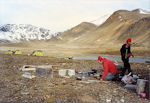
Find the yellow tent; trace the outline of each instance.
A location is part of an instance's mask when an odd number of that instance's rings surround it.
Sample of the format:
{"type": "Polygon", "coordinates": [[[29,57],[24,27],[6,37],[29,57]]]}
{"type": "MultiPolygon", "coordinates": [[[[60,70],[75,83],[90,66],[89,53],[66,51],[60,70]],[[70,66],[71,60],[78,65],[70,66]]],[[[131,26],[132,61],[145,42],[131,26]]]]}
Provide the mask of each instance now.
{"type": "Polygon", "coordinates": [[[44,56],[45,54],[40,50],[35,50],[37,51],[32,51],[34,52],[30,55],[35,56],[44,56]]]}
{"type": "Polygon", "coordinates": [[[22,54],[22,52],[23,51],[17,50],[13,53],[16,54],[22,54]]]}
{"type": "Polygon", "coordinates": [[[11,50],[9,50],[4,53],[6,54],[13,54],[13,51],[11,50]]]}

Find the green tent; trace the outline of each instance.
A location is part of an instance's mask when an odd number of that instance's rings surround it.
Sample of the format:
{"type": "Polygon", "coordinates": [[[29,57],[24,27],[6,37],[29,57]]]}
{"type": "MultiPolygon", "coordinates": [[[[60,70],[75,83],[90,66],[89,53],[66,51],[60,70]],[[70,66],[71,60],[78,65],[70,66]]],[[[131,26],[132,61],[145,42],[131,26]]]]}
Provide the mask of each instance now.
{"type": "Polygon", "coordinates": [[[4,53],[6,54],[13,54],[13,51],[11,50],[9,50],[4,53]]]}
{"type": "Polygon", "coordinates": [[[35,56],[44,56],[45,54],[40,50],[35,50],[37,51],[32,51],[34,52],[30,55],[35,56]]]}
{"type": "Polygon", "coordinates": [[[17,49],[14,53],[15,55],[22,54],[22,51],[18,50],[17,49]]]}

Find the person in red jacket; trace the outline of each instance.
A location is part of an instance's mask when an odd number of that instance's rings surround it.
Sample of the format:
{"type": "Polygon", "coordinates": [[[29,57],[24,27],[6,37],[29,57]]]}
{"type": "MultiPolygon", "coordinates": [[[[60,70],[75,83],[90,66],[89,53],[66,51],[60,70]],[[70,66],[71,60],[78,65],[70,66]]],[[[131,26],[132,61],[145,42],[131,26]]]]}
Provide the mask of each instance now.
{"type": "Polygon", "coordinates": [[[104,72],[100,80],[101,81],[106,80],[110,81],[108,80],[113,80],[114,79],[116,74],[117,74],[118,71],[116,66],[113,61],[109,60],[110,59],[102,58],[100,55],[98,58],[99,63],[103,65],[104,72]]]}

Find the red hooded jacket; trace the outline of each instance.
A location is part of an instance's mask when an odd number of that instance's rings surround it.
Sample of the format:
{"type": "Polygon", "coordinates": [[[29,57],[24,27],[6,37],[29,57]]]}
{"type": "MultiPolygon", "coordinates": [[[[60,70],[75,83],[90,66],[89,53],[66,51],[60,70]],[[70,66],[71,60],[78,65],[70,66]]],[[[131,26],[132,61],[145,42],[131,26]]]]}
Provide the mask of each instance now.
{"type": "Polygon", "coordinates": [[[102,77],[100,78],[103,79],[107,76],[108,73],[115,74],[118,72],[117,68],[113,61],[109,60],[110,59],[103,58],[102,65],[103,63],[104,72],[102,77]]]}

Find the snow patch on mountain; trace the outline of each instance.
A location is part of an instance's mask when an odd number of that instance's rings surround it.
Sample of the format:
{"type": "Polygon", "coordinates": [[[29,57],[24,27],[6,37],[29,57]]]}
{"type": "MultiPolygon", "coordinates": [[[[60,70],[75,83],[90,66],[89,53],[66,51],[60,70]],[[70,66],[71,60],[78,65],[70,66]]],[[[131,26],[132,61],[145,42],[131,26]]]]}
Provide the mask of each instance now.
{"type": "Polygon", "coordinates": [[[142,9],[136,9],[132,11],[135,12],[136,12],[140,14],[150,14],[150,12],[142,9]]]}
{"type": "Polygon", "coordinates": [[[123,21],[123,20],[121,16],[117,17],[121,20],[119,21],[123,21]]]}
{"type": "Polygon", "coordinates": [[[139,8],[139,13],[144,14],[150,14],[150,12],[140,9],[139,8]]]}
{"type": "Polygon", "coordinates": [[[110,16],[112,14],[107,14],[105,15],[100,17],[94,20],[90,21],[90,22],[95,24],[99,26],[100,25],[104,23],[110,16]]]}
{"type": "Polygon", "coordinates": [[[23,41],[38,40],[46,40],[51,38],[54,34],[51,34],[53,33],[49,30],[42,28],[31,25],[25,24],[18,24],[20,25],[12,24],[7,24],[0,27],[0,41],[18,42],[23,41]]]}

